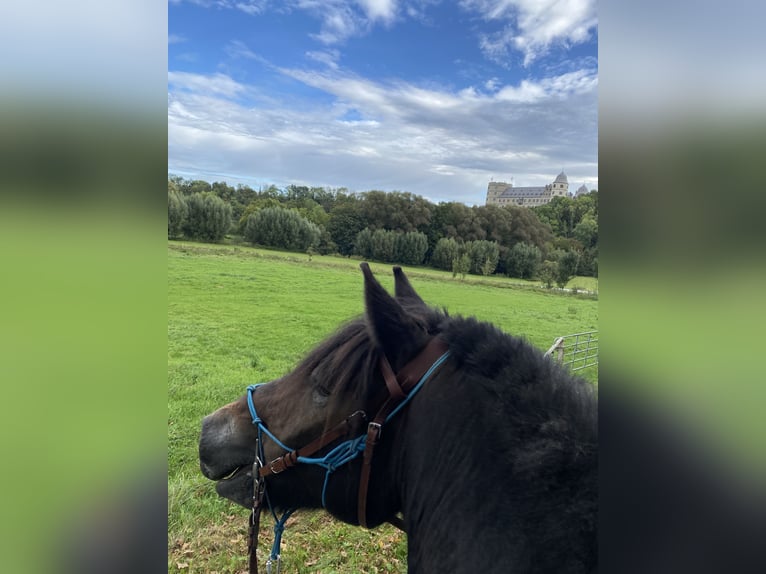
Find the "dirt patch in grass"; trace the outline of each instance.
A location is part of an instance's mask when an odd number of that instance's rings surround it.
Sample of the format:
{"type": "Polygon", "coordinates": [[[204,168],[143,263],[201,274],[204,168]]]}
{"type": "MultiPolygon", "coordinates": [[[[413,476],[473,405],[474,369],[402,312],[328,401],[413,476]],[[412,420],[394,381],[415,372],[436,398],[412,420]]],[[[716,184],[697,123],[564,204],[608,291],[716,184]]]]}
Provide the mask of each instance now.
{"type": "MultiPolygon", "coordinates": [[[[322,511],[298,513],[290,519],[283,535],[282,548],[282,571],[301,574],[334,572],[341,573],[387,573],[406,572],[406,535],[388,525],[370,531],[338,522],[322,511]]],[[[168,557],[168,572],[195,574],[247,574],[247,512],[234,514],[222,515],[216,524],[201,525],[193,534],[181,535],[169,540],[168,557]]],[[[265,514],[262,518],[258,549],[259,563],[263,568],[268,558],[273,540],[273,521],[265,514]]]]}

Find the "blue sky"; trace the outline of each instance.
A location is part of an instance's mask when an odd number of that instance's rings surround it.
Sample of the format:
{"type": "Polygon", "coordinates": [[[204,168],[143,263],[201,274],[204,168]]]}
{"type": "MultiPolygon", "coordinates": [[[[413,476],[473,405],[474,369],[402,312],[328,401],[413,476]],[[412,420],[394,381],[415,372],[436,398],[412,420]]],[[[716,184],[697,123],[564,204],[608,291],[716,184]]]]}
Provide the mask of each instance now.
{"type": "Polygon", "coordinates": [[[170,0],[168,18],[168,171],[187,177],[260,186],[298,184],[365,190],[408,191],[434,200],[483,204],[489,180],[513,181],[516,186],[549,184],[562,169],[568,174],[571,191],[583,184],[597,188],[597,21],[595,0],[465,0],[458,2],[430,0],[170,0]]]}

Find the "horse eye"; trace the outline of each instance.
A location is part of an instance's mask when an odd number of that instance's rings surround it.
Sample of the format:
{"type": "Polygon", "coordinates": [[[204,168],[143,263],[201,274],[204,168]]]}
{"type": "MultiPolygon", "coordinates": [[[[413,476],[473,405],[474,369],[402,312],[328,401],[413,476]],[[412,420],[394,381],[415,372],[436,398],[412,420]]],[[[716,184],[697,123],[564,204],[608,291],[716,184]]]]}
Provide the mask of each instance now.
{"type": "Polygon", "coordinates": [[[320,406],[324,406],[327,402],[329,397],[329,391],[323,387],[313,388],[313,399],[316,404],[320,406]]]}
{"type": "Polygon", "coordinates": [[[316,392],[325,397],[328,397],[331,393],[331,391],[326,385],[322,384],[317,384],[313,386],[315,387],[316,392]]]}
{"type": "Polygon", "coordinates": [[[314,390],[314,402],[323,405],[327,402],[327,399],[330,395],[330,390],[325,383],[325,379],[322,375],[321,363],[311,372],[311,376],[309,378],[311,382],[311,386],[314,390]]]}

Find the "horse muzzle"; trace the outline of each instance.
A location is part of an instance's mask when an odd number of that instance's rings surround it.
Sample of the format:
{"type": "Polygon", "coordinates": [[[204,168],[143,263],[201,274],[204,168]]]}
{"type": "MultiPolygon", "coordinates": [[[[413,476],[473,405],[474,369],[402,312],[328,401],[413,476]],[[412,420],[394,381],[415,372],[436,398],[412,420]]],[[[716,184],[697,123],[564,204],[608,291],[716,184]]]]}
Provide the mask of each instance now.
{"type": "Polygon", "coordinates": [[[253,482],[252,465],[247,465],[239,468],[233,473],[227,477],[217,481],[216,486],[216,490],[217,494],[250,510],[253,505],[253,482]]]}
{"type": "Polygon", "coordinates": [[[243,431],[236,423],[236,419],[230,416],[230,410],[225,407],[203,419],[199,445],[200,470],[206,478],[218,481],[225,479],[230,480],[240,473],[240,468],[252,466],[255,456],[255,438],[252,431],[248,427],[243,431]]]}

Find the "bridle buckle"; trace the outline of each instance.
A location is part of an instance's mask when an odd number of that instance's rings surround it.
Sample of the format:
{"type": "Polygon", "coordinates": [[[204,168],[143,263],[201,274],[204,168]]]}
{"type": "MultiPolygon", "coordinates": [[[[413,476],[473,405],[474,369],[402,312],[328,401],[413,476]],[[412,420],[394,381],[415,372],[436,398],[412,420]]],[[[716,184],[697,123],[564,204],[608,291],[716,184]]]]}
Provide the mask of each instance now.
{"type": "Polygon", "coordinates": [[[382,425],[377,422],[373,421],[368,423],[368,439],[372,438],[376,443],[380,438],[382,430],[382,425]]]}
{"type": "Polygon", "coordinates": [[[260,475],[260,470],[263,465],[262,461],[259,455],[260,445],[260,440],[256,440],[256,451],[252,467],[253,489],[253,509],[256,510],[260,504],[265,486],[265,483],[260,475]]]}

